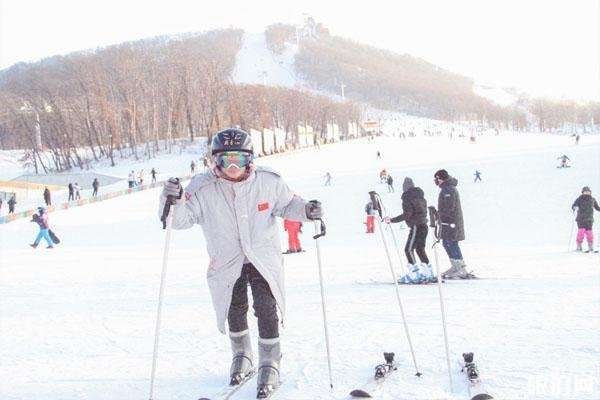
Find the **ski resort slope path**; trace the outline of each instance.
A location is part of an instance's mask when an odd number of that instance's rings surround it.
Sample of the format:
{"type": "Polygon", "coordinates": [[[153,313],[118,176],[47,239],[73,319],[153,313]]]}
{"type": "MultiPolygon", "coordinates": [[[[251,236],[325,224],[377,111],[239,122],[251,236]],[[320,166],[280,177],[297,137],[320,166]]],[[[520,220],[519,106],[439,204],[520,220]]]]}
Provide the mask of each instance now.
{"type": "MultiPolygon", "coordinates": [[[[281,399],[341,399],[369,378],[385,351],[394,351],[401,367],[378,392],[379,399],[466,399],[466,386],[455,361],[463,352],[472,351],[488,390],[498,399],[597,399],[600,395],[597,371],[600,352],[600,256],[567,251],[572,225],[571,204],[586,184],[600,199],[600,138],[587,135],[578,147],[567,136],[507,135],[478,137],[477,145],[448,137],[359,140],[256,162],[276,168],[299,196],[323,201],[328,234],[320,240],[331,345],[334,390],[329,389],[313,224],[305,223],[301,240],[305,253],[284,256],[288,308],[282,331],[282,386],[276,395],[281,399]],[[467,238],[461,245],[468,267],[483,279],[475,281],[452,281],[444,285],[454,388],[449,387],[437,286],[400,286],[400,291],[421,376],[416,379],[380,234],[366,235],[364,207],[369,189],[379,191],[389,216],[400,214],[402,179],[409,175],[425,192],[429,204],[436,205],[438,190],[433,183],[433,173],[442,167],[458,178],[467,238]],[[389,193],[377,175],[385,167],[395,179],[396,193],[389,193]],[[572,168],[558,170],[556,158],[564,153],[572,159],[572,168]],[[475,169],[482,172],[483,183],[472,183],[475,169]],[[332,174],[332,186],[323,186],[326,171],[332,174]]],[[[44,398],[67,400],[142,399],[148,396],[157,302],[165,234],[156,213],[159,188],[50,215],[51,226],[63,242],[53,250],[29,247],[39,229],[24,219],[0,227],[0,399],[7,400],[44,398]]],[[[205,277],[208,261],[202,231],[198,228],[173,232],[167,275],[155,389],[155,399],[193,399],[214,394],[227,382],[230,357],[228,338],[218,333],[205,277]]],[[[401,272],[399,258],[388,230],[385,235],[397,273],[401,272]]],[[[408,230],[394,223],[394,230],[401,253],[408,230]]],[[[255,383],[251,382],[233,398],[253,399],[255,383]]],[[[438,249],[442,269],[450,267],[442,247],[438,249]]],[[[249,316],[253,339],[257,338],[256,320],[249,316]]],[[[435,260],[430,232],[427,249],[430,259],[435,260]]],[[[281,229],[282,251],[287,238],[281,229]]]]}

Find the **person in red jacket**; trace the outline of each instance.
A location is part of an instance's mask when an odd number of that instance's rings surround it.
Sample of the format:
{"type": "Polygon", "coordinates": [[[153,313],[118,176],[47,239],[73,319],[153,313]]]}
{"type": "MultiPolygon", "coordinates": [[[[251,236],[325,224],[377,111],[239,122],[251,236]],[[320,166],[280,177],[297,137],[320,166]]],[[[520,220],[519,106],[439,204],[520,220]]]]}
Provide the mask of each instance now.
{"type": "Polygon", "coordinates": [[[289,220],[284,218],[284,228],[288,234],[288,250],[283,254],[289,254],[303,251],[300,244],[299,238],[299,234],[301,231],[302,223],[298,221],[289,220]]]}

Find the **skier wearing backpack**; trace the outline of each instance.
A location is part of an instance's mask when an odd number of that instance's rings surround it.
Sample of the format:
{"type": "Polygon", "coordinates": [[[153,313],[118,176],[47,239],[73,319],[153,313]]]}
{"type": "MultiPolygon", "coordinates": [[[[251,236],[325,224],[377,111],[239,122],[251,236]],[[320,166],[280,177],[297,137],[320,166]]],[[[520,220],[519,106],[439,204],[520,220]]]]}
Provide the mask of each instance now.
{"type": "Polygon", "coordinates": [[[576,239],[577,247],[577,251],[582,251],[582,244],[585,236],[587,240],[588,248],[587,252],[594,252],[594,240],[592,227],[594,222],[593,215],[594,209],[600,212],[600,207],[595,198],[591,196],[591,189],[587,186],[582,188],[582,194],[573,202],[572,209],[577,212],[576,220],[578,229],[576,239]]]}
{"type": "Polygon", "coordinates": [[[391,218],[387,216],[383,219],[387,223],[397,223],[404,220],[410,229],[405,246],[405,252],[408,262],[408,270],[410,272],[399,279],[399,283],[417,283],[435,281],[431,264],[425,250],[427,234],[428,234],[427,215],[427,203],[422,189],[414,186],[412,179],[406,176],[403,183],[402,206],[403,213],[395,217],[391,218]],[[417,261],[415,255],[415,250],[421,262],[421,266],[417,261]]]}
{"type": "Polygon", "coordinates": [[[281,351],[280,346],[278,308],[283,317],[285,306],[283,275],[283,258],[281,251],[276,217],[302,221],[319,220],[322,214],[321,203],[315,200],[306,201],[295,195],[278,173],[268,168],[253,165],[253,147],[250,135],[243,130],[231,128],[217,133],[213,138],[211,152],[215,164],[210,171],[195,176],[184,191],[177,178],[170,178],[165,184],[160,199],[159,216],[168,200],[171,205],[172,229],[187,229],[198,223],[203,230],[210,259],[207,276],[220,332],[225,333],[227,322],[233,357],[230,372],[231,385],[240,384],[254,368],[251,343],[247,319],[248,303],[247,288],[249,283],[252,291],[254,312],[258,320],[258,397],[267,396],[279,384],[281,351]]]}

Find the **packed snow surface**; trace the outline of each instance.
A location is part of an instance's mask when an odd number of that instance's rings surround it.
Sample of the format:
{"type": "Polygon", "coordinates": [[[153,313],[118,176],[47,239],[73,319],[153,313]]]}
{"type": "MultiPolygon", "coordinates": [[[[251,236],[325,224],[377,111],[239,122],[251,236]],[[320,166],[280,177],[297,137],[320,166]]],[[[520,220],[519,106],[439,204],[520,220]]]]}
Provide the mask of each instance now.
{"type": "MultiPolygon", "coordinates": [[[[360,139],[256,161],[279,170],[291,188],[306,199],[320,199],[324,205],[327,234],[320,242],[332,360],[333,391],[329,385],[313,224],[305,223],[301,240],[306,253],[285,255],[287,314],[281,331],[283,358],[278,399],[347,399],[348,393],[368,380],[385,351],[394,351],[401,366],[376,395],[379,399],[467,399],[466,386],[456,361],[463,352],[472,351],[488,390],[497,399],[599,399],[600,339],[600,259],[598,254],[574,253],[572,203],[586,184],[600,199],[600,136],[584,136],[577,147],[571,137],[504,133],[498,136],[479,136],[475,145],[466,138],[433,137],[360,139]],[[400,214],[402,179],[409,175],[425,192],[429,204],[437,205],[438,190],[431,179],[438,168],[445,168],[458,179],[467,239],[460,244],[467,263],[481,280],[448,282],[443,285],[451,358],[453,388],[449,383],[437,285],[400,286],[400,293],[421,377],[416,378],[380,232],[366,235],[364,207],[371,189],[380,192],[389,216],[400,214]],[[389,193],[377,175],[385,167],[395,179],[396,193],[389,193]],[[557,169],[557,157],[566,153],[572,161],[572,168],[557,169]],[[473,183],[474,170],[482,171],[483,183],[473,183]],[[333,177],[331,186],[323,186],[326,171],[333,177]],[[375,160],[378,149],[383,159],[375,160]]],[[[29,248],[39,228],[25,219],[0,226],[0,399],[121,400],[148,399],[157,306],[165,236],[156,213],[160,189],[155,189],[50,214],[51,227],[63,241],[53,250],[29,248]]],[[[228,338],[218,332],[205,276],[208,260],[202,230],[173,231],[169,256],[154,396],[155,400],[194,399],[213,396],[228,380],[230,353],[228,338]]],[[[396,249],[402,251],[408,230],[393,224],[397,247],[388,228],[383,231],[397,275],[403,272],[396,249]]],[[[251,382],[233,398],[254,399],[256,382],[251,382]]],[[[444,250],[437,246],[441,269],[450,267],[444,250]]],[[[432,262],[436,258],[430,231],[427,250],[432,262]]],[[[257,337],[256,322],[251,311],[249,317],[254,343],[257,337]]],[[[172,157],[179,174],[187,163],[172,157]]],[[[282,251],[286,249],[286,236],[281,230],[282,251]]]]}

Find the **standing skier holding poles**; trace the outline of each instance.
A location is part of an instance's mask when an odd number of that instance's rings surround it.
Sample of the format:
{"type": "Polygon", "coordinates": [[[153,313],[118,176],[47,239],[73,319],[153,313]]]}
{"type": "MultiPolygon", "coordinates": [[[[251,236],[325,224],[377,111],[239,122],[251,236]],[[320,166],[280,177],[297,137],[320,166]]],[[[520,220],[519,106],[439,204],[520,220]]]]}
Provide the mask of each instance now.
{"type": "Polygon", "coordinates": [[[254,363],[247,319],[248,305],[247,286],[251,286],[254,311],[258,321],[258,361],[257,398],[266,398],[279,384],[281,351],[280,347],[278,307],[283,317],[285,306],[283,275],[283,258],[281,251],[276,216],[299,221],[319,220],[322,215],[321,203],[315,200],[306,201],[295,195],[276,171],[253,164],[253,145],[249,134],[242,130],[230,128],[217,133],[213,138],[211,150],[214,164],[211,170],[194,177],[184,191],[176,178],[171,178],[165,183],[160,200],[160,215],[168,197],[173,195],[177,199],[172,206],[172,229],[189,229],[195,224],[202,225],[210,261],[207,272],[207,278],[217,319],[217,325],[220,332],[224,334],[228,323],[233,358],[230,370],[230,385],[239,385],[254,373],[254,363]]]}
{"type": "Polygon", "coordinates": [[[399,279],[399,283],[417,283],[434,282],[433,270],[428,257],[425,251],[426,240],[428,232],[427,219],[427,203],[424,197],[424,193],[421,188],[415,187],[411,178],[405,177],[403,184],[402,205],[403,213],[395,217],[391,218],[387,216],[383,219],[387,223],[395,223],[405,221],[410,229],[405,248],[405,252],[408,262],[408,269],[409,273],[399,279]],[[415,255],[415,250],[423,266],[420,266],[417,262],[415,255]]]}
{"type": "Polygon", "coordinates": [[[438,207],[440,230],[441,228],[440,236],[442,240],[442,244],[450,259],[451,267],[442,274],[442,278],[453,279],[459,278],[466,279],[471,275],[467,272],[465,263],[458,242],[465,239],[464,227],[462,211],[459,194],[456,188],[458,182],[456,178],[450,176],[448,172],[444,169],[440,169],[434,175],[434,183],[441,189],[438,199],[438,207]]]}

